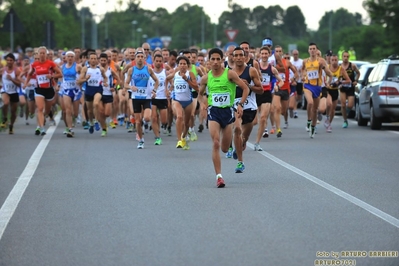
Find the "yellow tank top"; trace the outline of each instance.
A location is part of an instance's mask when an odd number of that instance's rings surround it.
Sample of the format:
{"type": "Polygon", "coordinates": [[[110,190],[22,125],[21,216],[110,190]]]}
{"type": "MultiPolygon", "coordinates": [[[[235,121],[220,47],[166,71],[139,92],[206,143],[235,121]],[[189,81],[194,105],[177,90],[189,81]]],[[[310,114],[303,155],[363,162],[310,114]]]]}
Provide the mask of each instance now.
{"type": "Polygon", "coordinates": [[[307,83],[314,86],[321,86],[322,84],[322,70],[320,69],[319,62],[317,59],[314,61],[310,61],[310,57],[307,61],[306,59],[305,67],[306,71],[306,79],[305,83],[307,83]]]}
{"type": "MultiPolygon", "coordinates": [[[[342,79],[341,72],[341,66],[339,66],[336,71],[333,72],[333,70],[332,72],[330,68],[330,70],[332,73],[332,78],[331,83],[335,83],[336,81],[340,81],[342,79]]],[[[338,87],[331,87],[331,89],[338,89],[338,87]]]]}

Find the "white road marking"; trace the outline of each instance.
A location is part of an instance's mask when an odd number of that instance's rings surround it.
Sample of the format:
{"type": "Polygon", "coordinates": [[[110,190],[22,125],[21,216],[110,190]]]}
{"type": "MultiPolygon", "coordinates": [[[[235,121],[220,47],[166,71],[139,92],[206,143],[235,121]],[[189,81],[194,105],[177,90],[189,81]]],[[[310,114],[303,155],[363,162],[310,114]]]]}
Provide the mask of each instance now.
{"type": "MultiPolygon", "coordinates": [[[[291,165],[264,151],[257,151],[262,155],[278,164],[291,171],[322,187],[323,188],[356,205],[396,227],[399,228],[399,219],[396,218],[380,210],[357,198],[329,184],[291,165]]],[[[252,149],[254,148],[252,143],[247,142],[247,146],[252,149]]]]}
{"type": "MultiPolygon", "coordinates": [[[[24,170],[16,183],[6,199],[0,210],[0,240],[1,240],[6,228],[16,209],[21,199],[33,176],[36,170],[46,148],[52,137],[55,130],[56,130],[57,126],[50,126],[43,137],[39,136],[42,139],[33,153],[28,162],[24,170]]],[[[61,115],[60,111],[55,118],[56,125],[58,125],[61,115]]]]}

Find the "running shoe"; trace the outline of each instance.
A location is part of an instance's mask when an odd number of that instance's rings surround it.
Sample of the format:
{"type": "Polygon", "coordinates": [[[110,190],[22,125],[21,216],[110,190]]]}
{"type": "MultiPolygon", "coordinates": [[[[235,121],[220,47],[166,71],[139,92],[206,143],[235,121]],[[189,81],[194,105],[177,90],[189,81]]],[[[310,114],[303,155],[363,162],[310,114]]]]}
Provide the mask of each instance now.
{"type": "Polygon", "coordinates": [[[111,128],[115,129],[116,127],[116,126],[113,120],[111,120],[110,123],[109,123],[111,128]]]}
{"type": "Polygon", "coordinates": [[[198,140],[198,138],[195,132],[196,131],[192,131],[190,135],[190,141],[193,141],[191,142],[198,140]]]}
{"type": "Polygon", "coordinates": [[[342,128],[347,128],[348,126],[348,122],[346,121],[345,120],[342,126],[342,128]]]}
{"type": "Polygon", "coordinates": [[[294,119],[297,119],[298,117],[296,110],[294,113],[294,119]]]}
{"type": "Polygon", "coordinates": [[[188,140],[187,142],[186,139],[182,138],[181,141],[182,146],[183,150],[189,150],[190,148],[188,144],[188,140]]]}
{"type": "Polygon", "coordinates": [[[88,130],[90,127],[89,123],[86,121],[85,121],[82,123],[83,127],[84,130],[88,130]]]}
{"type": "Polygon", "coordinates": [[[323,118],[322,113],[318,112],[318,118],[317,116],[318,121],[322,121],[323,118]]]}
{"type": "Polygon", "coordinates": [[[329,120],[327,117],[326,120],[324,122],[324,127],[327,129],[330,124],[329,120]]]}
{"type": "Polygon", "coordinates": [[[143,149],[144,147],[144,142],[145,141],[141,140],[138,142],[137,149],[143,149]]]}
{"type": "Polygon", "coordinates": [[[245,169],[244,163],[242,162],[238,162],[236,167],[235,169],[235,173],[243,173],[243,172],[245,169]]]}
{"type": "Polygon", "coordinates": [[[216,181],[216,184],[217,188],[221,188],[225,187],[225,184],[223,178],[220,176],[219,176],[216,181]]]}
{"type": "Polygon", "coordinates": [[[122,117],[118,117],[118,120],[119,126],[123,126],[124,124],[124,118],[122,117]]]}
{"type": "Polygon", "coordinates": [[[131,133],[133,132],[133,126],[130,122],[129,128],[128,126],[128,131],[126,132],[131,133]]]}
{"type": "Polygon", "coordinates": [[[264,138],[268,138],[269,136],[268,130],[266,129],[265,129],[262,136],[264,138]]]}
{"type": "Polygon", "coordinates": [[[288,121],[285,121],[285,123],[283,127],[285,129],[289,128],[288,127],[288,121]]]}
{"type": "Polygon", "coordinates": [[[201,133],[204,129],[204,127],[201,123],[198,128],[198,132],[201,133]]]}
{"type": "Polygon", "coordinates": [[[66,136],[69,131],[69,129],[67,126],[63,132],[64,136],[65,134],[66,136]]]}
{"type": "Polygon", "coordinates": [[[270,134],[274,134],[275,132],[275,127],[272,127],[271,132],[270,130],[270,134]]]}
{"type": "Polygon", "coordinates": [[[45,129],[43,128],[41,128],[40,133],[41,137],[42,136],[46,135],[45,129]]]}
{"type": "Polygon", "coordinates": [[[330,124],[327,128],[326,132],[328,133],[332,133],[332,128],[330,124]]]}
{"type": "Polygon", "coordinates": [[[106,137],[107,135],[107,130],[102,130],[101,137],[106,137]]]}
{"type": "Polygon", "coordinates": [[[168,131],[168,136],[172,136],[171,128],[169,125],[167,129],[168,131]]]}
{"type": "Polygon", "coordinates": [[[159,137],[157,137],[154,143],[154,145],[162,145],[162,139],[159,137]]]}
{"type": "Polygon", "coordinates": [[[9,134],[14,134],[13,127],[13,125],[9,125],[9,134]]]}
{"type": "Polygon", "coordinates": [[[73,133],[72,129],[67,129],[67,134],[65,135],[69,138],[72,138],[74,135],[74,131],[73,133]]]}
{"type": "Polygon", "coordinates": [[[176,148],[183,148],[183,145],[181,140],[180,139],[177,143],[176,148]]]}
{"type": "Polygon", "coordinates": [[[39,136],[41,132],[40,127],[37,127],[35,131],[35,135],[39,136]]]}
{"type": "Polygon", "coordinates": [[[311,123],[309,122],[307,122],[307,124],[305,128],[307,132],[310,132],[311,127],[311,123]]]}
{"type": "Polygon", "coordinates": [[[100,125],[98,121],[95,121],[94,126],[96,131],[99,131],[101,129],[100,125]]]}
{"type": "Polygon", "coordinates": [[[234,149],[232,153],[233,159],[236,160],[238,159],[238,156],[235,149],[234,149]]]}
{"type": "Polygon", "coordinates": [[[277,138],[281,138],[282,134],[282,133],[281,129],[278,129],[277,132],[277,138]]]}
{"type": "Polygon", "coordinates": [[[163,134],[165,134],[165,136],[168,132],[167,128],[165,127],[163,128],[162,129],[163,134]]]}
{"type": "Polygon", "coordinates": [[[312,127],[310,131],[309,132],[310,139],[311,137],[313,139],[315,135],[315,127],[312,127]]]}
{"type": "Polygon", "coordinates": [[[259,143],[255,143],[254,146],[254,151],[263,151],[263,150],[260,145],[259,143]]]}
{"type": "Polygon", "coordinates": [[[234,148],[230,147],[227,152],[226,154],[226,158],[232,158],[233,156],[232,151],[233,153],[233,149],[234,148]]]}
{"type": "Polygon", "coordinates": [[[89,129],[89,133],[92,134],[94,133],[94,126],[90,126],[89,129]]]}

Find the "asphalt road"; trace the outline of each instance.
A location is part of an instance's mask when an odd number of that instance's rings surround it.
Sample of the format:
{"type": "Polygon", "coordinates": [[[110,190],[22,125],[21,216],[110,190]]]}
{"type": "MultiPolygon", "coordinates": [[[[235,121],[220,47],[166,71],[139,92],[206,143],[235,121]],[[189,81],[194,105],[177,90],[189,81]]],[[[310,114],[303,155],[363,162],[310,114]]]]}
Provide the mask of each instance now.
{"type": "Polygon", "coordinates": [[[190,143],[191,150],[176,149],[176,136],[163,136],[163,146],[153,146],[153,133],[145,134],[145,150],[136,150],[135,134],[128,134],[124,128],[110,129],[107,138],[100,138],[100,131],[91,135],[80,126],[76,128],[76,137],[70,140],[63,135],[63,121],[56,127],[50,127],[45,137],[34,136],[34,126],[25,126],[22,120],[17,123],[14,136],[0,131],[0,266],[81,265],[317,265],[319,259],[334,260],[332,252],[337,252],[341,263],[378,266],[399,266],[399,125],[386,125],[379,132],[358,126],[352,121],[347,129],[341,129],[342,117],[337,117],[333,124],[333,133],[326,133],[321,124],[315,138],[311,140],[305,129],[305,112],[300,110],[299,119],[292,119],[288,129],[284,129],[281,140],[274,135],[262,140],[263,153],[252,150],[255,138],[254,131],[244,153],[245,171],[242,175],[234,173],[236,161],[222,157],[222,172],[227,186],[217,190],[211,157],[211,144],[208,130],[198,134],[198,141],[190,143]],[[369,251],[395,251],[390,258],[371,258],[369,251]],[[356,257],[357,253],[350,253],[348,257],[342,257],[342,251],[366,251],[367,257],[356,257]]]}

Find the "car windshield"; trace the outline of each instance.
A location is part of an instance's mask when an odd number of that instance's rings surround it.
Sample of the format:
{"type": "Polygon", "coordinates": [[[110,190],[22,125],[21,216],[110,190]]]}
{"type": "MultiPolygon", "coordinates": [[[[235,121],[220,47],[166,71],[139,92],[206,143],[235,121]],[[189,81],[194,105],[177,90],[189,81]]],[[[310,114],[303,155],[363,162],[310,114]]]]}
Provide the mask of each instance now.
{"type": "Polygon", "coordinates": [[[390,81],[399,82],[399,64],[391,64],[393,65],[389,65],[387,73],[386,80],[390,81]]]}

